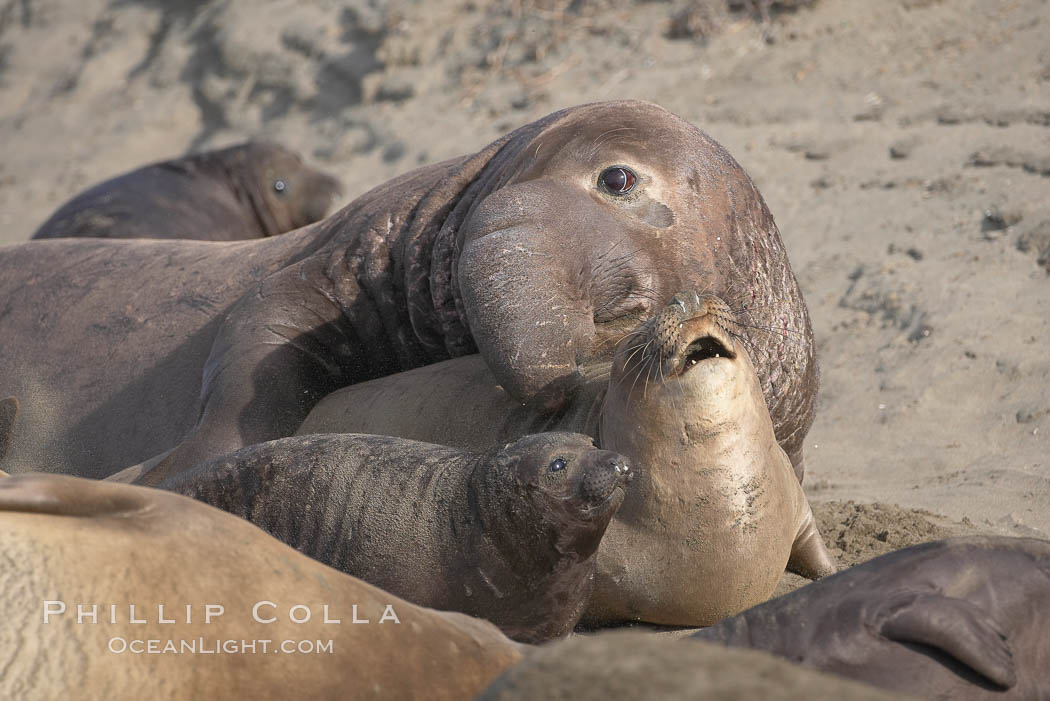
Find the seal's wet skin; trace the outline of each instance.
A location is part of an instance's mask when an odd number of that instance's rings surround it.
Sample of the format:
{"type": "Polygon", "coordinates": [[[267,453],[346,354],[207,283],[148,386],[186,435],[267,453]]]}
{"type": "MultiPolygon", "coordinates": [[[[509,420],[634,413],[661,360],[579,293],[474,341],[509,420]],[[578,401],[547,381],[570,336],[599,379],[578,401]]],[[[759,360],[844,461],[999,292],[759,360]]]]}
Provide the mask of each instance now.
{"type": "Polygon", "coordinates": [[[455,610],[487,619],[517,641],[538,642],[570,633],[589,602],[594,580],[595,553],[607,527],[623,500],[634,471],[623,456],[594,447],[589,437],[564,432],[526,436],[508,445],[477,453],[397,438],[343,434],[292,437],[256,445],[205,463],[162,484],[163,488],[185,494],[245,518],[299,551],[412,602],[441,610],[455,610]]]}
{"type": "Polygon", "coordinates": [[[188,239],[216,241],[229,241],[278,235],[322,219],[343,190],[337,179],[305,165],[299,155],[276,143],[252,142],[220,150],[205,152],[146,166],[93,186],[64,204],[32,235],[34,239],[78,237],[188,239]]]}
{"type": "Polygon", "coordinates": [[[491,624],[460,614],[421,608],[304,556],[245,521],[188,498],[158,490],[57,475],[27,474],[0,479],[0,607],[5,627],[0,643],[4,672],[0,677],[0,698],[221,699],[472,698],[506,667],[522,658],[522,649],[491,624]],[[157,641],[153,653],[146,652],[149,640],[157,641]],[[287,639],[293,648],[277,651],[287,639]],[[86,616],[78,621],[78,604],[86,616]]]}
{"type": "Polygon", "coordinates": [[[6,465],[17,471],[45,465],[54,470],[101,478],[170,450],[148,477],[155,483],[233,449],[293,434],[317,401],[335,389],[477,351],[516,401],[543,411],[557,411],[578,394],[590,363],[610,362],[617,341],[680,289],[705,289],[746,305],[744,325],[777,434],[801,473],[801,442],[813,418],[817,378],[808,315],[771,215],[749,177],[722,147],[689,123],[650,103],[619,101],[573,107],[532,122],[469,156],[422,168],[378,187],[325,220],[282,236],[236,243],[87,240],[39,241],[0,249],[0,296],[11,310],[0,319],[0,396],[17,396],[22,403],[23,428],[16,427],[6,465]]]}
{"type": "Polygon", "coordinates": [[[884,555],[756,607],[695,634],[697,639],[766,651],[816,669],[860,680],[883,688],[930,698],[946,698],[970,701],[998,699],[1044,699],[1050,697],[1050,542],[1031,538],[968,537],[923,544],[884,555]]]}
{"type": "Polygon", "coordinates": [[[463,358],[347,388],[323,400],[302,425],[301,431],[367,431],[476,448],[539,430],[572,430],[593,436],[602,448],[623,453],[641,470],[599,547],[597,585],[584,620],[596,624],[635,620],[674,625],[706,625],[767,599],[786,567],[812,578],[832,573],[836,568],[815,528],[812,515],[787,456],[776,442],[768,410],[750,356],[751,346],[731,309],[717,297],[683,292],[621,342],[612,366],[587,368],[590,378],[562,410],[550,416],[519,404],[503,390],[479,358],[463,358]]]}

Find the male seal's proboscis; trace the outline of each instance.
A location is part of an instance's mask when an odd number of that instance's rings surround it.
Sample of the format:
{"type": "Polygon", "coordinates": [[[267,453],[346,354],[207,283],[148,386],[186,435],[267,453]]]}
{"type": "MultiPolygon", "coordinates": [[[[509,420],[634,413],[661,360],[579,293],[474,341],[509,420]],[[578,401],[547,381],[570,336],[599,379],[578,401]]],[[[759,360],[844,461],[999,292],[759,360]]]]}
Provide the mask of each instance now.
{"type": "Polygon", "coordinates": [[[742,613],[696,634],[694,638],[769,652],[816,669],[856,679],[887,689],[928,698],[974,701],[1047,699],[1050,683],[1050,541],[1031,538],[977,536],[922,544],[884,555],[742,613]]]}
{"type": "Polygon", "coordinates": [[[162,487],[203,501],[247,519],[307,555],[412,602],[441,610],[454,610],[490,620],[512,638],[525,642],[539,642],[570,634],[588,604],[594,584],[596,552],[613,515],[621,505],[634,472],[624,456],[595,448],[589,437],[568,433],[543,433],[478,453],[397,438],[343,434],[290,437],[252,446],[202,464],[163,483],[162,487]]]}
{"type": "Polygon", "coordinates": [[[61,206],[33,235],[34,239],[80,237],[185,239],[223,241],[261,238],[281,234],[322,219],[343,188],[336,178],[305,165],[298,154],[273,142],[251,142],[219,150],[204,152],[145,166],[90,187],[61,206]]]}
{"type": "Polygon", "coordinates": [[[7,699],[50,698],[135,699],[275,699],[419,698],[456,700],[473,697],[506,667],[521,658],[523,649],[490,624],[464,615],[421,608],[302,555],[246,521],[186,497],[152,489],[58,475],[28,474],[0,478],[0,614],[5,622],[0,632],[0,697],[7,699]],[[190,652],[184,643],[212,652],[190,652]],[[170,640],[178,652],[163,651],[170,640]]]}
{"type": "Polygon", "coordinates": [[[623,339],[612,365],[588,368],[590,379],[557,414],[544,414],[520,405],[502,389],[481,359],[461,358],[341,390],[319,403],[300,429],[300,433],[354,431],[384,434],[474,448],[545,430],[570,430],[592,435],[601,447],[627,455],[640,471],[599,547],[597,582],[585,621],[598,624],[632,619],[671,625],[708,625],[767,599],[786,567],[813,579],[835,571],[835,565],[815,527],[812,513],[787,457],[775,440],[773,427],[749,353],[752,348],[730,308],[718,297],[682,292],[640,328],[623,339]]]}
{"type": "Polygon", "coordinates": [[[47,468],[101,478],[170,449],[148,477],[156,483],[204,460],[255,443],[293,434],[316,401],[337,388],[478,351],[517,402],[555,411],[578,392],[585,364],[610,360],[617,342],[681,289],[697,289],[727,298],[738,313],[779,438],[801,475],[802,440],[812,421],[816,395],[816,368],[808,315],[773,219],[751,179],[721,146],[691,124],[653,104],[621,100],[569,108],[527,125],[471,155],[414,171],[376,188],[321,222],[281,236],[246,242],[51,240],[0,248],[0,339],[0,396],[18,396],[23,408],[5,467],[10,471],[47,468]]]}

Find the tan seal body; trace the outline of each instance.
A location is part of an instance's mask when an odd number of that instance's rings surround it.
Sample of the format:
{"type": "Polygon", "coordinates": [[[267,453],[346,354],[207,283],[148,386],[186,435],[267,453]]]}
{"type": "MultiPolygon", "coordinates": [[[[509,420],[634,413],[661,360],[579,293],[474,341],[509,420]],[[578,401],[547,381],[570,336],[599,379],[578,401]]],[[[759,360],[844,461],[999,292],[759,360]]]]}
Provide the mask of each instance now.
{"type": "Polygon", "coordinates": [[[322,219],[343,188],[336,178],[307,166],[296,152],[272,142],[250,142],[218,150],[204,152],[145,166],[93,186],[65,203],[32,235],[34,239],[81,237],[186,239],[224,241],[261,238],[281,234],[322,219]]]}
{"type": "Polygon", "coordinates": [[[836,571],[834,563],[817,533],[813,515],[786,455],[777,443],[758,379],[726,305],[715,297],[683,292],[640,332],[627,339],[614,364],[599,430],[603,446],[627,455],[645,469],[607,533],[598,557],[598,577],[589,619],[601,623],[626,618],[666,624],[709,625],[768,599],[786,567],[813,579],[836,571]]]}
{"type": "Polygon", "coordinates": [[[802,474],[801,442],[812,421],[818,384],[809,318],[775,223],[754,184],[724,148],[690,123],[651,103],[612,101],[568,108],[525,125],[469,156],[421,168],[375,188],[324,220],[281,236],[242,242],[53,239],[0,248],[0,296],[9,311],[0,317],[0,397],[15,395],[23,405],[4,468],[14,472],[41,468],[101,478],[171,449],[150,471],[151,484],[239,447],[292,435],[318,400],[337,389],[477,351],[515,400],[555,412],[578,393],[585,365],[611,361],[617,341],[682,289],[703,289],[730,299],[741,316],[778,436],[802,474]]]}
{"type": "Polygon", "coordinates": [[[188,498],[152,489],[52,475],[28,474],[0,479],[0,557],[5,564],[0,569],[0,656],[4,661],[0,690],[2,698],[221,699],[471,698],[521,654],[520,648],[488,623],[462,615],[421,608],[305,557],[243,520],[188,498]],[[151,639],[162,652],[170,639],[178,651],[186,640],[212,653],[141,652],[151,639]],[[256,641],[256,652],[223,650],[224,641],[256,641]],[[224,607],[221,614],[207,622],[208,605],[224,607]],[[66,608],[44,622],[45,605],[55,611],[66,608]],[[290,640],[292,652],[273,650],[290,640]],[[271,641],[263,653],[262,639],[271,641]]]}
{"type": "Polygon", "coordinates": [[[573,430],[594,436],[600,446],[626,455],[641,471],[599,547],[596,591],[584,620],[595,624],[632,619],[671,625],[706,625],[768,599],[785,567],[811,578],[833,573],[836,567],[815,529],[811,511],[785,452],[777,444],[761,388],[738,324],[725,304],[716,297],[684,293],[622,343],[610,374],[608,366],[593,366],[582,389],[556,415],[543,414],[515,402],[477,359],[459,359],[342,390],[319,403],[299,431],[367,431],[463,446],[481,446],[542,430],[573,430]]]}

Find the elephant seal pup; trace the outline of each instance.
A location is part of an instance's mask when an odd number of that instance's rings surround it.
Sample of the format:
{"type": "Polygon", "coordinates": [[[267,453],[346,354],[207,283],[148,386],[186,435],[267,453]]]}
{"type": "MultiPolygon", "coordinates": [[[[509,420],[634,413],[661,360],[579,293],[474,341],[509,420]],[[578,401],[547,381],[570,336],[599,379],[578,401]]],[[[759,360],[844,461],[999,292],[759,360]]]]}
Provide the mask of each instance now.
{"type": "Polygon", "coordinates": [[[599,547],[595,591],[584,620],[590,624],[634,620],[671,625],[705,626],[768,599],[786,567],[811,579],[835,572],[835,564],[817,532],[812,513],[785,453],[778,445],[742,329],[726,304],[714,296],[684,292],[622,343],[611,369],[591,368],[592,379],[561,412],[551,417],[520,406],[504,393],[479,360],[461,359],[348,388],[318,404],[299,431],[365,431],[466,446],[504,441],[536,430],[573,430],[593,436],[600,447],[622,453],[642,468],[599,547]]]}
{"type": "Polygon", "coordinates": [[[715,645],[682,642],[658,634],[629,631],[611,631],[593,635],[580,635],[530,651],[523,661],[509,668],[478,697],[478,701],[531,701],[535,699],[570,699],[574,701],[633,701],[637,699],[659,699],[669,701],[739,701],[745,699],[762,699],[766,701],[793,701],[804,698],[849,701],[887,701],[903,697],[851,681],[820,673],[755,651],[729,649],[715,645]]]}
{"type": "Polygon", "coordinates": [[[817,669],[860,680],[883,688],[927,697],[967,700],[992,699],[1045,699],[1050,683],[1050,541],[1029,538],[965,537],[918,545],[887,554],[749,610],[694,635],[697,639],[762,650],[817,669]]]}
{"type": "Polygon", "coordinates": [[[185,497],[153,489],[55,475],[27,474],[0,479],[0,559],[0,612],[5,622],[0,635],[4,672],[0,677],[2,698],[128,698],[173,699],[234,698],[284,699],[293,698],[472,698],[507,666],[521,659],[521,647],[485,621],[419,607],[308,558],[241,519],[185,497]]]}
{"type": "Polygon", "coordinates": [[[91,187],[61,206],[33,235],[34,239],[75,237],[189,239],[227,241],[275,236],[322,219],[343,188],[336,178],[306,166],[299,155],[276,143],[251,142],[219,150],[200,153],[142,167],[91,187]]]}
{"type": "Polygon", "coordinates": [[[535,643],[570,634],[587,605],[593,584],[595,552],[610,521],[623,500],[631,470],[623,456],[594,448],[590,437],[567,433],[548,433],[524,437],[511,444],[479,454],[397,438],[346,434],[293,437],[252,446],[203,464],[162,484],[164,488],[195,498],[245,518],[305,554],[417,604],[443,610],[454,610],[490,620],[513,639],[535,643]]]}
{"type": "Polygon", "coordinates": [[[816,374],[809,318],[775,224],[753,182],[724,149],[697,128],[654,104],[618,100],[570,108],[532,122],[469,156],[422,168],[379,186],[323,221],[279,237],[235,243],[88,240],[38,241],[0,249],[0,297],[8,311],[0,319],[0,396],[18,396],[29,428],[15,433],[8,470],[48,468],[99,478],[173,448],[150,478],[158,481],[200,462],[252,444],[293,434],[318,399],[341,387],[479,351],[513,398],[547,410],[570,400],[582,379],[580,366],[611,359],[617,341],[683,288],[716,293],[736,305],[781,442],[796,460],[814,413],[816,374]]]}

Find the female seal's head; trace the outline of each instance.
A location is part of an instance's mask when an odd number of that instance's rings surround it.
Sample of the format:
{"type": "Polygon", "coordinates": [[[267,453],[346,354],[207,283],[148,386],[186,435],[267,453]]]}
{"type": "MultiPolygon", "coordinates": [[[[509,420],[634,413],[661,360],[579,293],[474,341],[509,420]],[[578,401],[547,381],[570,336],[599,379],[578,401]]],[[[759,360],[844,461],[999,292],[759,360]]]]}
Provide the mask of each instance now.
{"type": "Polygon", "coordinates": [[[733,312],[724,301],[713,295],[682,291],[673,297],[672,301],[620,344],[612,368],[612,387],[618,391],[628,390],[628,402],[637,393],[646,398],[659,386],[660,396],[670,391],[673,399],[681,396],[683,402],[690,400],[700,381],[709,392],[711,381],[733,371],[734,366],[747,357],[739,353],[738,343],[742,338],[733,312]]]}
{"type": "Polygon", "coordinates": [[[261,230],[266,235],[275,235],[296,229],[324,218],[337,198],[342,195],[343,187],[338,179],[306,164],[298,153],[273,142],[250,142],[215,153],[213,157],[237,180],[252,207],[261,230]]]}

